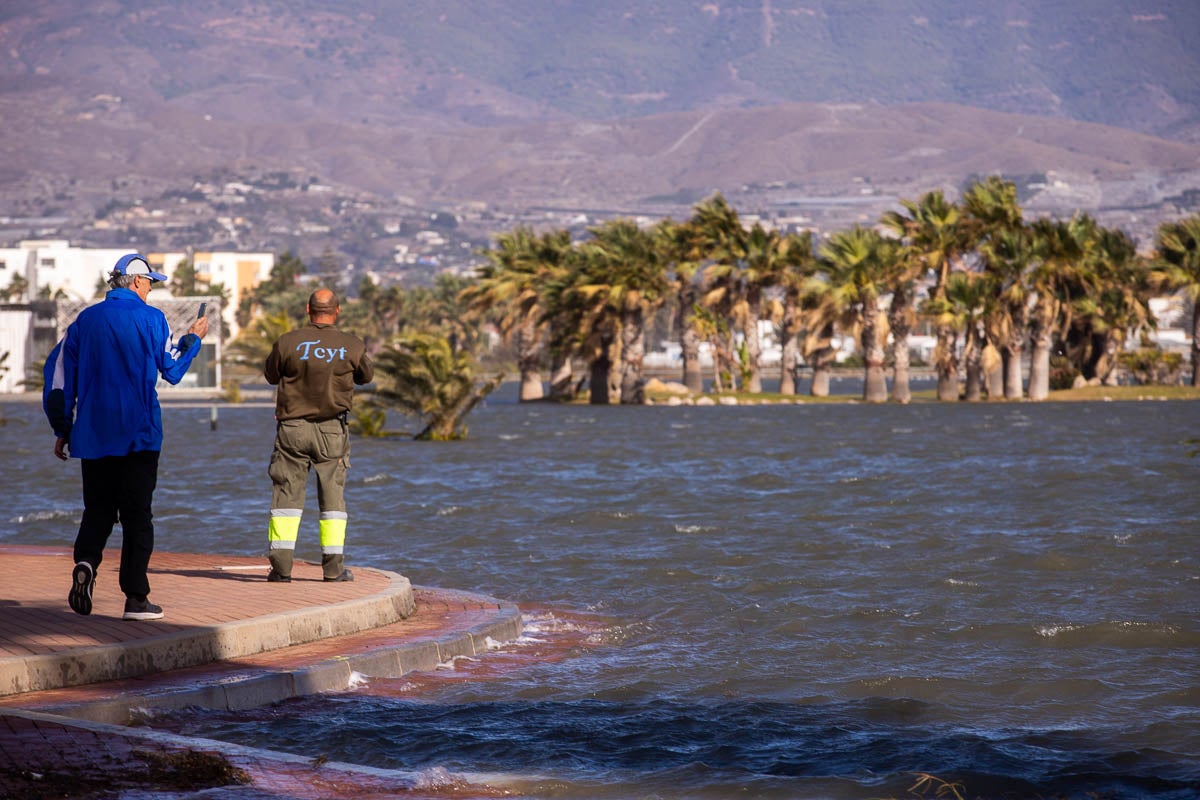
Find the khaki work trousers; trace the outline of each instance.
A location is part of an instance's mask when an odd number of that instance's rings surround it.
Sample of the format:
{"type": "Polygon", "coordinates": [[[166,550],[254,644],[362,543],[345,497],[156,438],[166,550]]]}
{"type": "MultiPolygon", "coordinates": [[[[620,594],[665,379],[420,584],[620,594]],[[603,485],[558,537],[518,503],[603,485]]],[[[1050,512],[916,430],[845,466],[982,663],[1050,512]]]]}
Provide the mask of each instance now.
{"type": "Polygon", "coordinates": [[[289,575],[304,506],[309,472],[316,472],[320,515],[319,529],[321,550],[327,579],[335,577],[341,572],[347,519],[344,491],[349,460],[349,437],[346,425],[340,418],[316,422],[298,419],[280,421],[268,472],[273,484],[269,533],[269,545],[272,565],[283,575],[289,575]]]}

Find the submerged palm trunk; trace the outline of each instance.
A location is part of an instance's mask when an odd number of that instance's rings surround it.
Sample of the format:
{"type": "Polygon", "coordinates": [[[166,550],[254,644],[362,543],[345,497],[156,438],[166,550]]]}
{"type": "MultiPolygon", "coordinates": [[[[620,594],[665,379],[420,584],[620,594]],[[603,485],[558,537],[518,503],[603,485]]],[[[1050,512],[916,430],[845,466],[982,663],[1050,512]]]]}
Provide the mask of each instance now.
{"type": "Polygon", "coordinates": [[[625,404],[645,404],[644,382],[642,377],[645,342],[644,312],[640,305],[634,309],[627,310],[623,316],[621,332],[622,344],[620,403],[625,404]]]}
{"type": "Polygon", "coordinates": [[[952,327],[939,325],[937,329],[937,343],[935,353],[935,359],[937,375],[937,397],[939,401],[957,401],[959,397],[958,376],[958,360],[956,352],[956,334],[952,327]]]}
{"type": "Polygon", "coordinates": [[[517,333],[517,357],[520,376],[520,393],[519,398],[521,402],[541,400],[544,396],[540,367],[542,349],[535,321],[531,320],[521,326],[517,333]]]}
{"type": "Polygon", "coordinates": [[[685,289],[681,290],[676,315],[677,326],[680,333],[680,341],[682,361],[682,382],[690,392],[698,393],[702,391],[703,380],[700,368],[700,358],[699,354],[701,338],[694,323],[694,314],[695,292],[689,283],[685,289]]]}
{"type": "Polygon", "coordinates": [[[813,369],[812,383],[810,393],[814,397],[828,397],[830,393],[830,383],[832,367],[836,351],[831,347],[823,347],[814,352],[812,357],[813,369]]]}
{"type": "Polygon", "coordinates": [[[889,324],[892,335],[893,382],[892,395],[893,401],[903,404],[911,403],[910,374],[910,354],[908,344],[908,338],[911,328],[911,299],[907,290],[898,289],[893,294],[889,311],[889,324]]]}
{"type": "Polygon", "coordinates": [[[984,334],[982,328],[982,323],[975,323],[973,328],[968,330],[964,352],[966,378],[964,400],[971,402],[982,400],[984,334]]]}
{"type": "Polygon", "coordinates": [[[796,372],[799,353],[797,315],[796,303],[789,300],[785,305],[781,327],[781,355],[780,394],[787,396],[796,395],[796,372]]]}
{"type": "Polygon", "coordinates": [[[887,401],[887,390],[884,372],[884,350],[878,335],[880,313],[875,299],[870,299],[864,304],[862,329],[860,343],[863,350],[865,366],[863,400],[869,403],[882,403],[887,401]]]}
{"type": "Polygon", "coordinates": [[[833,325],[830,323],[823,326],[820,332],[814,337],[810,336],[810,343],[805,346],[811,353],[811,361],[813,369],[813,374],[810,394],[814,397],[829,397],[831,372],[836,353],[832,346],[833,332],[833,325]]]}
{"type": "Polygon", "coordinates": [[[983,358],[984,382],[986,392],[989,400],[999,400],[1004,398],[1004,360],[1000,350],[989,343],[984,349],[983,358]]]}
{"type": "Polygon", "coordinates": [[[762,393],[760,368],[761,344],[759,334],[759,323],[761,312],[761,299],[756,296],[750,300],[743,332],[747,357],[747,378],[745,390],[752,393],[762,393]]]}
{"type": "Polygon", "coordinates": [[[682,382],[690,392],[697,393],[702,391],[703,381],[700,362],[700,337],[694,327],[689,324],[681,334],[681,351],[683,363],[683,369],[682,382]]]}
{"type": "Polygon", "coordinates": [[[1010,400],[1020,400],[1024,395],[1023,357],[1024,351],[1023,343],[1019,341],[1012,341],[1005,346],[1004,353],[1004,398],[1010,400]]]}
{"type": "Polygon", "coordinates": [[[609,384],[609,377],[612,365],[606,353],[592,361],[590,367],[589,390],[589,403],[595,405],[606,405],[610,403],[609,384]]]}
{"type": "Polygon", "coordinates": [[[552,355],[551,364],[550,391],[550,399],[557,401],[569,401],[574,399],[574,388],[575,380],[570,355],[556,350],[552,355]]]}
{"type": "Polygon", "coordinates": [[[1034,314],[1031,330],[1031,352],[1029,382],[1029,399],[1036,401],[1045,400],[1048,396],[1050,363],[1053,329],[1048,313],[1043,309],[1037,309],[1034,314]]]}
{"type": "Polygon", "coordinates": [[[782,346],[780,382],[780,394],[787,396],[793,396],[797,394],[797,373],[799,361],[799,346],[794,335],[784,341],[782,346]]]}
{"type": "Polygon", "coordinates": [[[1008,341],[1004,343],[1004,370],[1004,397],[1010,400],[1019,400],[1024,396],[1023,365],[1026,340],[1029,326],[1027,310],[1023,302],[1012,305],[1010,313],[1013,323],[1008,341]]]}

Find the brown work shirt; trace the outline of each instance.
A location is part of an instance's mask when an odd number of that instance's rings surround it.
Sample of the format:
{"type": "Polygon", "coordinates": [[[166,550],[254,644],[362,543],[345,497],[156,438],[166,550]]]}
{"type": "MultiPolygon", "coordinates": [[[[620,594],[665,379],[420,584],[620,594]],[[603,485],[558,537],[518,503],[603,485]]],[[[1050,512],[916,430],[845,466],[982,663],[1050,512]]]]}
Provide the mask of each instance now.
{"type": "Polygon", "coordinates": [[[278,420],[297,419],[321,421],[335,418],[351,409],[354,385],[368,384],[373,378],[373,365],[366,353],[364,343],[356,336],[340,331],[330,323],[310,323],[304,327],[285,334],[275,343],[265,363],[264,374],[268,383],[278,386],[276,397],[276,416],[278,420]]]}

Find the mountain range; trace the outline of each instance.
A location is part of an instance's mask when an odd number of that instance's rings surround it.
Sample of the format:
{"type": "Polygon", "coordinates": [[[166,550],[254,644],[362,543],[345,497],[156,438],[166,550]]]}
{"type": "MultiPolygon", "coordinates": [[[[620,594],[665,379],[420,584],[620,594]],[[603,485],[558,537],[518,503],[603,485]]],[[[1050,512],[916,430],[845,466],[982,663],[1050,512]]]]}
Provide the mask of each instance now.
{"type": "Polygon", "coordinates": [[[1187,0],[1004,0],[796,0],[603,0],[404,0],[188,0],[34,0],[0,9],[0,105],[6,128],[0,140],[0,216],[89,215],[116,197],[154,196],[216,171],[279,170],[306,173],[335,185],[424,207],[470,202],[516,207],[634,209],[687,204],[718,188],[775,187],[774,201],[874,193],[907,195],[996,171],[1041,188],[1040,203],[1151,209],[1200,187],[1200,4],[1187,0]]]}

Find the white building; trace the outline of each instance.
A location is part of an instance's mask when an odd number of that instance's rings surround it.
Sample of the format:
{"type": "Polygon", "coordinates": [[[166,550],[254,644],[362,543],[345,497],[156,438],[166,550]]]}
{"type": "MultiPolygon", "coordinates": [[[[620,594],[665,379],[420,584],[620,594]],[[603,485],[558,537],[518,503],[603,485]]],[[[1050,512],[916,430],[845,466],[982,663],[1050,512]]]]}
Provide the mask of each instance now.
{"type": "Polygon", "coordinates": [[[133,249],[97,249],[73,247],[65,240],[23,240],[14,248],[0,248],[0,287],[9,287],[15,274],[23,276],[28,287],[26,299],[60,296],[73,300],[98,300],[108,288],[104,283],[116,260],[133,249]]]}

